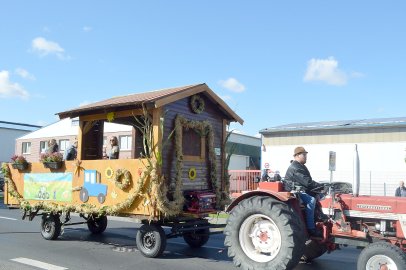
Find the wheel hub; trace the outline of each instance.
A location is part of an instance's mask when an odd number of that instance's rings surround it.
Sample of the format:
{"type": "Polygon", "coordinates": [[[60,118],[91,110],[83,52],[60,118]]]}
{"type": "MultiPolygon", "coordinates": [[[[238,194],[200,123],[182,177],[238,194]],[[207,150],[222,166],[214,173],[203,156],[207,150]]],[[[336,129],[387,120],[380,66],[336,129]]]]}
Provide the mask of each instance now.
{"type": "Polygon", "coordinates": [[[366,270],[388,270],[386,269],[393,270],[398,270],[398,269],[395,262],[389,257],[384,255],[376,255],[374,256],[373,256],[367,261],[366,266],[366,270]]]}
{"type": "Polygon", "coordinates": [[[260,262],[267,262],[272,260],[276,257],[280,250],[282,244],[280,231],[275,223],[272,219],[267,216],[260,214],[254,214],[246,219],[241,226],[239,233],[239,237],[240,245],[248,257],[255,261],[260,262]]]}
{"type": "Polygon", "coordinates": [[[154,247],[156,242],[156,240],[154,234],[151,232],[146,233],[143,237],[143,241],[144,245],[145,248],[150,249],[154,247]]]}

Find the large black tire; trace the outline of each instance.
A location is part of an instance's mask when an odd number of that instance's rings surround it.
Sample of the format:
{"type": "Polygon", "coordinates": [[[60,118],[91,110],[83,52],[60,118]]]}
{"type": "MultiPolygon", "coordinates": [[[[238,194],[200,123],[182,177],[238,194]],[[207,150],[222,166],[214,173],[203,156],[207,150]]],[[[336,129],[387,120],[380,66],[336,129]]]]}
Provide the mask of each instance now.
{"type": "Polygon", "coordinates": [[[99,217],[89,217],[87,224],[89,231],[93,234],[100,234],[104,232],[107,227],[108,219],[107,221],[107,216],[101,216],[99,217]]]}
{"type": "Polygon", "coordinates": [[[41,234],[45,240],[55,240],[60,235],[61,231],[61,224],[60,220],[59,215],[48,214],[44,214],[42,217],[41,226],[41,234]]]}
{"type": "Polygon", "coordinates": [[[380,269],[380,265],[385,264],[387,265],[388,269],[395,270],[402,270],[406,269],[406,254],[398,247],[389,243],[385,242],[376,242],[369,245],[363,249],[359,256],[357,263],[357,270],[380,269]]]}
{"type": "Polygon", "coordinates": [[[225,244],[228,248],[228,256],[233,258],[234,264],[240,267],[244,270],[263,270],[268,269],[283,270],[287,270],[291,269],[297,265],[304,251],[305,243],[305,235],[303,225],[296,213],[285,203],[270,197],[260,196],[255,196],[241,201],[231,212],[224,231],[225,235],[225,244]]]}
{"type": "Polygon", "coordinates": [[[164,231],[161,226],[152,224],[151,225],[145,224],[137,231],[136,238],[136,242],[138,250],[146,257],[153,258],[159,257],[165,249],[166,245],[166,236],[164,231]]]}
{"type": "Polygon", "coordinates": [[[198,248],[202,246],[208,242],[210,235],[210,230],[208,229],[200,229],[192,232],[188,232],[183,234],[183,237],[185,241],[190,247],[194,248],[198,248]]]}
{"type": "Polygon", "coordinates": [[[319,241],[315,240],[307,240],[305,244],[305,250],[301,260],[308,262],[309,262],[321,256],[327,251],[327,247],[326,244],[320,243],[319,241]]]}

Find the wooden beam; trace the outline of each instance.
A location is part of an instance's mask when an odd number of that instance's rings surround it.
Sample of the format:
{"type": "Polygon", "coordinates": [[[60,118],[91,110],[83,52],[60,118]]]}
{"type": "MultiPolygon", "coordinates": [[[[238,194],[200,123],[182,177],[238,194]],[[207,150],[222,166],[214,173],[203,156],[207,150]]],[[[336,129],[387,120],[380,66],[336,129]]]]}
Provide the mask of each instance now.
{"type": "MultiPolygon", "coordinates": [[[[114,113],[114,118],[121,118],[135,115],[141,115],[143,114],[143,110],[141,109],[132,109],[134,110],[115,111],[110,111],[114,113]]],[[[80,116],[80,120],[84,121],[88,121],[103,120],[107,119],[107,114],[110,112],[106,112],[106,113],[93,114],[91,115],[80,116]]]]}

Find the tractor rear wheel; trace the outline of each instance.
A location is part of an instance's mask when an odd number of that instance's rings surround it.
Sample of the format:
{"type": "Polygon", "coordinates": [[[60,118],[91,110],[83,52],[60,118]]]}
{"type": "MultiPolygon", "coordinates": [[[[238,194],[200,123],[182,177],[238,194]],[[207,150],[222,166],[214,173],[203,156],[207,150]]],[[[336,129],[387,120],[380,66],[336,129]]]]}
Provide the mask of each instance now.
{"type": "Polygon", "coordinates": [[[363,249],[358,258],[357,265],[357,270],[361,270],[380,269],[382,265],[386,265],[387,269],[396,270],[402,270],[406,269],[406,254],[398,247],[387,242],[376,242],[369,245],[363,249]]]}
{"type": "Polygon", "coordinates": [[[41,234],[45,240],[55,240],[60,235],[61,231],[61,224],[60,220],[59,215],[49,214],[45,214],[42,216],[41,227],[41,234]]]}
{"type": "Polygon", "coordinates": [[[303,255],[301,259],[302,260],[306,262],[309,262],[321,256],[327,251],[327,247],[326,244],[321,243],[316,240],[307,240],[305,244],[305,250],[303,255]]]}
{"type": "Polygon", "coordinates": [[[297,265],[304,251],[305,243],[305,235],[303,225],[294,211],[285,203],[271,197],[261,196],[255,196],[242,200],[232,211],[229,217],[224,231],[225,235],[225,244],[228,248],[228,256],[233,258],[234,264],[240,267],[244,270],[249,270],[254,269],[258,270],[271,269],[280,270],[291,269],[297,265]]]}
{"type": "Polygon", "coordinates": [[[89,217],[89,219],[87,221],[87,225],[90,232],[94,234],[100,234],[104,232],[107,227],[108,219],[107,221],[107,216],[101,216],[99,217],[89,217]]]}

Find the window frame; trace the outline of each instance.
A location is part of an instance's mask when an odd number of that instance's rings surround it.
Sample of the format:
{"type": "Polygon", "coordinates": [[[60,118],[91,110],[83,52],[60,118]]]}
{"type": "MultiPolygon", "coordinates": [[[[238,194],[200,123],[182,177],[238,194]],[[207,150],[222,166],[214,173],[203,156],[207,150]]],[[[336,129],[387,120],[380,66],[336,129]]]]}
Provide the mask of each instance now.
{"type": "Polygon", "coordinates": [[[68,139],[61,139],[57,142],[59,143],[58,148],[59,152],[64,153],[70,146],[70,140],[68,139]],[[62,142],[64,142],[64,144],[65,148],[63,150],[62,146],[62,142]]]}
{"type": "Polygon", "coordinates": [[[22,142],[22,154],[31,154],[31,142],[22,142]]]}
{"type": "Polygon", "coordinates": [[[132,149],[132,136],[130,135],[120,135],[118,139],[119,141],[119,145],[120,151],[131,151],[132,149]],[[122,139],[123,139],[126,138],[126,147],[125,149],[122,145],[122,139]]]}

